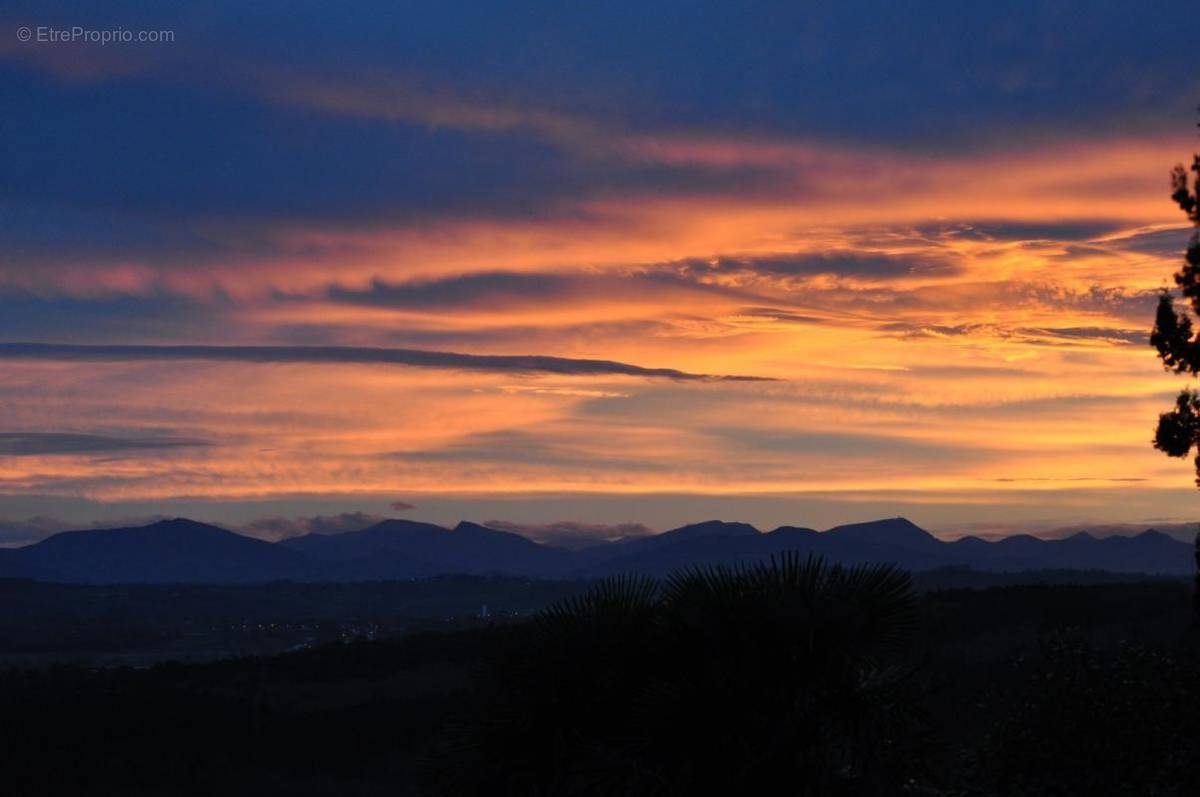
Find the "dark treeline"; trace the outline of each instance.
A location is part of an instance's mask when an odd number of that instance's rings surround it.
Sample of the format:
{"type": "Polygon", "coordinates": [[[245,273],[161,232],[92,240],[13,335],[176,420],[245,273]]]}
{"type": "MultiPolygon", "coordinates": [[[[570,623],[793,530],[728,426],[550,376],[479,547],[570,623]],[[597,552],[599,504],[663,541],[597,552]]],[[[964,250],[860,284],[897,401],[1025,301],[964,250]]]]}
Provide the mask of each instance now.
{"type": "Polygon", "coordinates": [[[814,561],[790,559],[747,570],[690,571],[659,582],[631,579],[602,582],[526,622],[323,645],[284,655],[134,669],[63,666],[5,670],[0,676],[0,759],[7,794],[662,794],[727,793],[889,795],[1191,794],[1200,789],[1200,674],[1190,634],[1189,585],[1172,581],[915,591],[906,574],[882,567],[839,570],[814,561]]]}
{"type": "MultiPolygon", "coordinates": [[[[59,584],[20,579],[0,579],[0,665],[19,663],[147,664],[167,660],[194,660],[278,653],[292,649],[363,636],[384,637],[429,630],[444,630],[524,620],[555,602],[585,593],[595,580],[544,580],[505,576],[443,576],[416,580],[339,583],[276,582],[263,584],[143,584],[109,585],[59,584]]],[[[921,591],[1031,584],[1125,583],[1149,579],[1140,575],[1081,571],[984,572],[965,568],[946,568],[913,574],[914,586],[921,591]]]]}

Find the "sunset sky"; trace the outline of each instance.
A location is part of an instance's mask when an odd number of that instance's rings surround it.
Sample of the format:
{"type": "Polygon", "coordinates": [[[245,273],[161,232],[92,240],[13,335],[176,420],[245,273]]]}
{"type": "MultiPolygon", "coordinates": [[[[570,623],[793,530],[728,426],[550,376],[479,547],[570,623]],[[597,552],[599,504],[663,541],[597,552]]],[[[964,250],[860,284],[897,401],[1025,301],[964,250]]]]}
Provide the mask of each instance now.
{"type": "Polygon", "coordinates": [[[172,514],[214,521],[272,536],[367,516],[578,523],[582,534],[626,522],[662,529],[710,517],[818,527],[901,514],[939,533],[1039,529],[1078,523],[1163,523],[1200,519],[1191,465],[1151,449],[1154,422],[1187,380],[1164,373],[1147,341],[1157,295],[1181,259],[1190,230],[1168,196],[1168,171],[1197,149],[1194,3],[1046,2],[633,3],[292,3],[7,4],[0,21],[0,545],[26,542],[58,529],[172,514]],[[172,30],[171,43],[18,42],[20,27],[172,30]]]}

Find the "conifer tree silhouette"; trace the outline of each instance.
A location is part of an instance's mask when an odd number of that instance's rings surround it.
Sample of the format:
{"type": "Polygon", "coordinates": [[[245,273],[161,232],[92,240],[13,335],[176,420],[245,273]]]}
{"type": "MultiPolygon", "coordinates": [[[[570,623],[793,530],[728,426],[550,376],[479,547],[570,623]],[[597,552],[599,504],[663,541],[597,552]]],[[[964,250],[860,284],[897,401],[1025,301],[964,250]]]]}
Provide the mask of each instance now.
{"type": "MultiPolygon", "coordinates": [[[[1190,304],[1191,314],[1186,306],[1182,311],[1177,310],[1172,292],[1165,289],[1160,296],[1150,342],[1156,349],[1165,369],[1193,375],[1200,373],[1200,333],[1194,332],[1192,315],[1200,316],[1200,154],[1194,154],[1190,169],[1179,163],[1171,173],[1171,199],[1179,206],[1193,226],[1193,232],[1184,255],[1184,263],[1174,275],[1174,280],[1183,299],[1190,304]]],[[[1154,438],[1154,447],[1170,456],[1184,458],[1195,448],[1196,487],[1200,487],[1200,392],[1186,387],[1177,397],[1174,409],[1160,415],[1154,438]]],[[[1193,623],[1200,628],[1200,531],[1195,538],[1196,571],[1193,598],[1193,623]]]]}
{"type": "MultiPolygon", "coordinates": [[[[1194,332],[1192,315],[1200,316],[1200,154],[1195,154],[1189,169],[1179,163],[1171,173],[1172,198],[1184,213],[1195,228],[1187,247],[1183,264],[1173,277],[1182,297],[1190,307],[1177,310],[1172,292],[1164,289],[1159,299],[1154,327],[1150,340],[1167,370],[1194,375],[1200,373],[1200,333],[1194,332]]],[[[1194,389],[1184,389],[1177,397],[1174,409],[1160,415],[1154,441],[1155,447],[1172,457],[1186,457],[1194,447],[1197,451],[1195,462],[1198,486],[1200,486],[1200,395],[1194,389]]]]}

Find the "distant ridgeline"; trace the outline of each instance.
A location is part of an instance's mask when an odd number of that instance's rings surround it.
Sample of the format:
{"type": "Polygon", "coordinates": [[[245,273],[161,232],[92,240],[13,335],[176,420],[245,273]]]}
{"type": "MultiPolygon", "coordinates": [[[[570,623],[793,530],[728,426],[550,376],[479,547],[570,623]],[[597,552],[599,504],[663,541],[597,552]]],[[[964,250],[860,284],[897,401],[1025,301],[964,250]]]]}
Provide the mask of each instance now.
{"type": "Polygon", "coordinates": [[[272,543],[182,518],[139,527],[64,532],[20,549],[0,549],[0,576],[72,583],[245,583],[275,581],[365,581],[418,578],[448,574],[489,574],[546,578],[591,578],[629,572],[660,576],[681,568],[699,565],[751,563],[787,551],[818,555],[843,564],[891,562],[914,572],[961,566],[982,571],[1081,570],[1172,575],[1188,574],[1193,568],[1192,546],[1151,529],[1135,536],[1095,537],[1085,533],[1051,541],[1021,534],[993,542],[972,536],[945,543],[902,517],[836,527],[825,531],[786,526],[764,533],[747,524],[710,520],[654,535],[570,550],[538,543],[516,534],[464,521],[452,529],[409,520],[388,520],[358,531],[336,534],[312,534],[272,543]]]}

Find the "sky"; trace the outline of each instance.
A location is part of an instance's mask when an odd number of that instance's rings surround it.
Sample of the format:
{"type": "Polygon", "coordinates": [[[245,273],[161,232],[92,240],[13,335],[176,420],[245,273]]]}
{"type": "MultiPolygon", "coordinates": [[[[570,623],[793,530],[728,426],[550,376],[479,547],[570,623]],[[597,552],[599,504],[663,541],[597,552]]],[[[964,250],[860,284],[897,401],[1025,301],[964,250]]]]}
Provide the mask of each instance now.
{"type": "Polygon", "coordinates": [[[1179,57],[1195,49],[1193,3],[1052,2],[572,3],[358,3],[4,3],[0,22],[0,545],[23,544],[59,529],[182,514],[273,537],[388,515],[443,522],[492,520],[601,535],[636,524],[655,531],[710,517],[818,527],[901,514],[941,534],[1050,529],[1070,524],[1177,523],[1200,519],[1191,466],[1152,450],[1153,424],[1187,379],[1164,373],[1147,341],[1157,295],[1181,260],[1190,229],[1167,195],[1169,169],[1195,152],[1200,79],[1179,57]],[[73,27],[97,33],[52,42],[73,27]]]}

